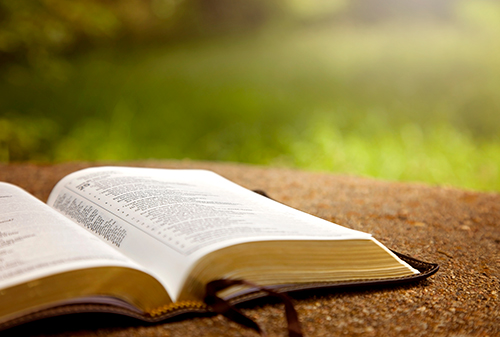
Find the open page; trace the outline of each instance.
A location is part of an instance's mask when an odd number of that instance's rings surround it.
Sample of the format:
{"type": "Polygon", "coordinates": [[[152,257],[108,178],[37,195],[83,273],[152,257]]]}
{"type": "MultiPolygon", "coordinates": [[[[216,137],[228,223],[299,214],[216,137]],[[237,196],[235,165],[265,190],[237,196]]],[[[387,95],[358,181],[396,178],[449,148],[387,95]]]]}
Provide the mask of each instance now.
{"type": "Polygon", "coordinates": [[[262,240],[315,240],[369,239],[371,235],[342,227],[285,206],[243,188],[209,171],[123,168],[119,167],[104,167],[87,169],[71,174],[59,182],[52,192],[48,204],[105,240],[109,244],[152,271],[165,286],[175,302],[187,273],[197,259],[210,252],[234,244],[262,240]]]}
{"type": "Polygon", "coordinates": [[[0,289],[2,289],[57,273],[79,269],[106,266],[120,266],[134,268],[139,268],[135,263],[74,223],[20,188],[6,183],[0,183],[0,289]]]}

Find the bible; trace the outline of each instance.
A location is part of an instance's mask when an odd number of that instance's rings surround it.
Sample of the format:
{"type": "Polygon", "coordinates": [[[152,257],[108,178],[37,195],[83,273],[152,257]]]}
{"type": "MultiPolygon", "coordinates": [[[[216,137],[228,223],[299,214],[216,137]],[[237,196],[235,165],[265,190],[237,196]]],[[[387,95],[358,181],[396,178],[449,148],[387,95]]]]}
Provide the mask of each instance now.
{"type": "MultiPolygon", "coordinates": [[[[437,265],[424,263],[389,250],[369,234],[343,227],[294,209],[246,189],[210,171],[114,167],[94,167],[75,172],[63,178],[53,189],[46,204],[18,187],[7,183],[0,183],[0,330],[32,320],[61,314],[88,311],[118,313],[151,322],[159,321],[187,312],[199,313],[212,311],[203,301],[207,283],[222,279],[243,279],[278,292],[290,292],[310,288],[407,282],[429,276],[437,270],[437,265]]],[[[234,304],[262,296],[260,289],[236,287],[223,290],[219,296],[234,304]]]]}

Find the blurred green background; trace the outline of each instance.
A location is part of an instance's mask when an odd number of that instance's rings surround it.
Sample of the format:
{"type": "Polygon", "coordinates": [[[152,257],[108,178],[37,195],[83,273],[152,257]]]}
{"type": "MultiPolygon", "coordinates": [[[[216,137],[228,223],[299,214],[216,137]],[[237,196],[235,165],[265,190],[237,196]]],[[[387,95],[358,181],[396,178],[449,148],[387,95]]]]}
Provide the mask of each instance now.
{"type": "Polygon", "coordinates": [[[500,190],[500,2],[491,0],[80,0],[0,0],[0,162],[56,162],[78,160],[120,160],[160,158],[231,161],[337,172],[403,181],[418,181],[478,190],[500,190]]]}

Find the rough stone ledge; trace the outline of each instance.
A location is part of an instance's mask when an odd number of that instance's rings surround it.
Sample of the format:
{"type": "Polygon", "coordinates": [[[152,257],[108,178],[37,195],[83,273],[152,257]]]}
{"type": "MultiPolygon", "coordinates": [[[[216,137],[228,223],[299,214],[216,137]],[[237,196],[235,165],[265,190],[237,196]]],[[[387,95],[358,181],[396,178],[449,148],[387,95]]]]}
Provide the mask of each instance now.
{"type": "MultiPolygon", "coordinates": [[[[389,182],[365,178],[236,164],[186,161],[143,161],[117,164],[122,165],[167,168],[198,168],[212,170],[250,189],[262,189],[275,199],[298,209],[351,228],[371,233],[381,242],[393,249],[426,261],[440,263],[441,270],[428,280],[409,286],[317,294],[296,299],[296,305],[306,336],[402,336],[500,336],[500,195],[496,193],[484,193],[416,184],[389,182]]],[[[251,332],[220,317],[198,317],[147,326],[127,320],[78,316],[43,321],[10,330],[10,335],[64,336],[256,336],[251,332]]],[[[56,165],[12,164],[0,164],[0,180],[16,184],[44,201],[57,181],[70,172],[86,167],[99,165],[95,163],[65,163],[56,165]]],[[[248,307],[243,310],[258,322],[271,336],[286,336],[282,305],[274,303],[264,304],[248,307]]]]}

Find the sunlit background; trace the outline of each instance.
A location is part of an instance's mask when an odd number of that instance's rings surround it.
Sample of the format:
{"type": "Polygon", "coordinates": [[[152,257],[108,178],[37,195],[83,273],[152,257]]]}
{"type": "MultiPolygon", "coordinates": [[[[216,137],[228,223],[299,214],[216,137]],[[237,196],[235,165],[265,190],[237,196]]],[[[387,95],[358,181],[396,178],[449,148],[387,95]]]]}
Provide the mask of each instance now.
{"type": "Polygon", "coordinates": [[[500,191],[500,2],[492,0],[109,0],[0,0],[0,162],[54,162],[87,160],[184,159],[240,162],[360,175],[400,181],[416,181],[470,189],[500,191]]]}

